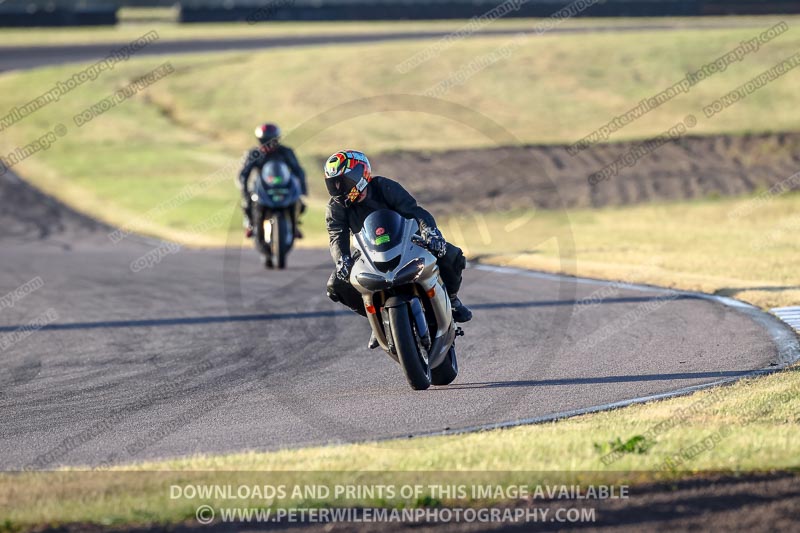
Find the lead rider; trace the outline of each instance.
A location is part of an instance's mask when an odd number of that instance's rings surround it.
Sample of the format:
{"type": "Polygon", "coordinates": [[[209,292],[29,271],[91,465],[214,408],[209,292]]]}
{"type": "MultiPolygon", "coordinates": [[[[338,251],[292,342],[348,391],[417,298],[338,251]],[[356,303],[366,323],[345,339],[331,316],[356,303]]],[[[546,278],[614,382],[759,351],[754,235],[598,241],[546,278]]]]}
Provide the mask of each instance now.
{"type": "MultiPolygon", "coordinates": [[[[432,215],[417,204],[416,200],[397,182],[382,176],[373,176],[368,158],[361,152],[353,150],[344,150],[332,154],[325,164],[325,183],[330,196],[326,212],[326,221],[330,242],[330,251],[337,268],[327,282],[327,294],[333,301],[342,303],[361,315],[367,316],[361,295],[348,281],[354,261],[350,249],[350,236],[362,230],[365,219],[372,213],[381,209],[388,209],[396,212],[405,218],[416,219],[428,249],[438,258],[437,263],[451,302],[453,317],[456,322],[468,322],[472,317],[472,311],[459,300],[457,295],[461,285],[463,272],[466,262],[461,249],[445,241],[432,215]]],[[[369,348],[375,348],[378,344],[373,334],[369,343],[369,348]]]]}

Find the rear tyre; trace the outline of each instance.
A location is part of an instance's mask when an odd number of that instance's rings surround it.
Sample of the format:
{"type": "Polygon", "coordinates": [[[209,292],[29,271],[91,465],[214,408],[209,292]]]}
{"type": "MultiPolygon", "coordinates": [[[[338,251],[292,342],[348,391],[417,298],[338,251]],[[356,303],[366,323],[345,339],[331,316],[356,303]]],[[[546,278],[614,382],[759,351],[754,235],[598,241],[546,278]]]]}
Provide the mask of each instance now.
{"type": "Polygon", "coordinates": [[[388,317],[392,335],[400,364],[411,387],[415,390],[424,390],[429,388],[431,384],[431,371],[427,358],[411,323],[408,307],[404,306],[388,308],[388,317]]]}
{"type": "Polygon", "coordinates": [[[272,228],[272,242],[273,254],[277,261],[277,265],[279,269],[285,269],[289,246],[289,235],[291,223],[285,213],[278,213],[273,221],[272,228]]]}
{"type": "Polygon", "coordinates": [[[458,374],[458,365],[455,347],[454,343],[450,348],[443,362],[435,368],[431,370],[432,384],[438,386],[448,385],[454,381],[458,374]]]}

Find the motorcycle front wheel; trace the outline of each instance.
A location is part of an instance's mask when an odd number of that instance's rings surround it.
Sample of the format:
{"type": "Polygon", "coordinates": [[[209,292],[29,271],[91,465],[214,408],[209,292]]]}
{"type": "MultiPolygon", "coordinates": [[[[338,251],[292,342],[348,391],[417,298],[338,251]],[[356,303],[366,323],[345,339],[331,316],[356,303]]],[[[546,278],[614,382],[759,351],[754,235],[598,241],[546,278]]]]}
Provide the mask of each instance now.
{"type": "Polygon", "coordinates": [[[290,246],[289,242],[291,229],[291,222],[286,213],[281,212],[274,216],[272,223],[272,229],[271,241],[273,257],[277,259],[277,265],[280,270],[286,267],[288,253],[290,246]]]}
{"type": "Polygon", "coordinates": [[[388,317],[392,335],[399,362],[411,387],[415,390],[424,390],[430,388],[432,376],[427,356],[411,322],[408,306],[403,306],[388,308],[388,317]]]}

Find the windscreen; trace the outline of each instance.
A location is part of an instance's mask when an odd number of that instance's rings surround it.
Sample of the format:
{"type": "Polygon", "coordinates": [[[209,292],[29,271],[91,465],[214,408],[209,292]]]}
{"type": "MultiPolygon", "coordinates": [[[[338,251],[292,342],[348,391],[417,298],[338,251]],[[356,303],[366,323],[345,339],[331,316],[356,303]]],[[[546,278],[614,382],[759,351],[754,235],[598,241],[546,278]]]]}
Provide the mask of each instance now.
{"type": "Polygon", "coordinates": [[[262,168],[255,190],[259,203],[273,207],[284,207],[294,202],[299,194],[299,185],[292,175],[287,165],[280,161],[269,161],[262,168]]]}
{"type": "Polygon", "coordinates": [[[398,244],[402,238],[404,225],[406,220],[397,213],[389,210],[378,210],[368,216],[364,223],[362,230],[359,234],[361,242],[368,251],[375,252],[384,252],[392,248],[398,244]]]}
{"type": "Polygon", "coordinates": [[[270,188],[276,187],[279,188],[288,188],[291,183],[291,173],[285,163],[276,161],[269,161],[262,167],[261,174],[262,183],[265,187],[270,188]]]}

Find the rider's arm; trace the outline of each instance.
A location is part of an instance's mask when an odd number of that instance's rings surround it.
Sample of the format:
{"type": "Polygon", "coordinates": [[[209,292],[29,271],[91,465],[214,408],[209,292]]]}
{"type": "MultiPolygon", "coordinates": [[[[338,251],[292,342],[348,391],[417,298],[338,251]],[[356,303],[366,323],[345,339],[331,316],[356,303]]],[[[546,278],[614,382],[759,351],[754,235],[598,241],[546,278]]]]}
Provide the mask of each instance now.
{"type": "Polygon", "coordinates": [[[350,256],[350,229],[345,208],[334,201],[330,201],[327,207],[326,214],[326,224],[329,234],[330,252],[334,262],[337,263],[344,256],[350,256]]]}
{"type": "Polygon", "coordinates": [[[247,186],[247,181],[253,169],[255,168],[259,158],[260,152],[256,149],[252,149],[245,153],[244,160],[244,164],[239,174],[239,182],[241,187],[242,193],[245,197],[248,195],[247,186]]]}
{"type": "Polygon", "coordinates": [[[436,222],[433,216],[426,210],[418,205],[414,197],[397,182],[385,178],[380,180],[383,196],[385,200],[390,207],[401,215],[407,218],[413,218],[417,220],[422,230],[426,228],[432,229],[436,227],[436,222]]]}
{"type": "Polygon", "coordinates": [[[291,171],[299,180],[301,187],[301,194],[308,196],[305,173],[298,160],[293,150],[289,147],[283,146],[285,158],[285,160],[291,171]]]}

